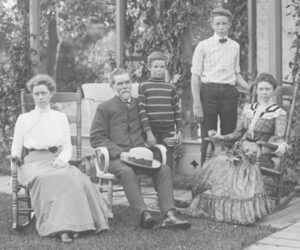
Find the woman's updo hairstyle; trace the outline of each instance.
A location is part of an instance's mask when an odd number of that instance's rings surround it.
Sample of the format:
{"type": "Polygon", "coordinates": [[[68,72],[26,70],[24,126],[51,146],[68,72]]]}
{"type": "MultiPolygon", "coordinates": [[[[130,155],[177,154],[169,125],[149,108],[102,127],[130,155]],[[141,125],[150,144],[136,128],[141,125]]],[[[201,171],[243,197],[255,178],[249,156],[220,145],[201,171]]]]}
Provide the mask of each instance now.
{"type": "Polygon", "coordinates": [[[271,84],[273,88],[273,90],[275,90],[277,86],[277,82],[276,80],[271,74],[267,73],[260,73],[262,74],[258,75],[256,79],[254,84],[251,87],[251,92],[252,92],[254,87],[257,88],[258,83],[263,82],[267,82],[271,84]]]}
{"type": "Polygon", "coordinates": [[[50,92],[54,92],[56,89],[56,84],[52,78],[48,75],[44,74],[38,74],[29,80],[26,84],[27,87],[30,92],[32,93],[35,86],[44,85],[47,87],[50,92]]]}

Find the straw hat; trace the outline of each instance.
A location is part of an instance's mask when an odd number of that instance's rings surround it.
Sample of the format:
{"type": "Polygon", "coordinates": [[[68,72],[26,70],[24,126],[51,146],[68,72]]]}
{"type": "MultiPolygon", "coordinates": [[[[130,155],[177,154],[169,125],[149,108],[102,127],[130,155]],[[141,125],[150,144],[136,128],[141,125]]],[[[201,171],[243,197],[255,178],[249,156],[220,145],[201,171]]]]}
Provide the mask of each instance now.
{"type": "Polygon", "coordinates": [[[161,165],[160,161],[155,160],[153,156],[153,152],[147,148],[143,147],[136,147],[131,149],[127,152],[121,154],[121,160],[131,166],[144,168],[151,169],[155,169],[160,167],[161,165]]]}

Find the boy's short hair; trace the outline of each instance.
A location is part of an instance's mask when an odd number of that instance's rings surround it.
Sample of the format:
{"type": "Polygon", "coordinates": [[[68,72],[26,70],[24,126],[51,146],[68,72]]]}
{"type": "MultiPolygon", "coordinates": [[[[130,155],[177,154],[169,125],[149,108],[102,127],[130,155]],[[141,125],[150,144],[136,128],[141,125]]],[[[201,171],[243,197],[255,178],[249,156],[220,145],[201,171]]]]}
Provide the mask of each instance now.
{"type": "Polygon", "coordinates": [[[229,21],[232,21],[233,17],[232,13],[227,9],[226,9],[219,7],[214,9],[213,9],[211,13],[211,19],[212,21],[213,17],[218,16],[223,16],[228,17],[229,21]]]}
{"type": "Polygon", "coordinates": [[[167,59],[162,52],[159,51],[155,51],[153,52],[149,55],[147,59],[147,63],[148,67],[152,67],[150,66],[152,65],[153,61],[157,60],[164,61],[166,64],[167,60],[167,59]]]}
{"type": "Polygon", "coordinates": [[[110,86],[112,87],[115,82],[115,81],[114,77],[118,75],[128,74],[130,78],[130,75],[128,71],[126,69],[122,68],[117,68],[115,69],[111,72],[110,79],[110,86]]]}

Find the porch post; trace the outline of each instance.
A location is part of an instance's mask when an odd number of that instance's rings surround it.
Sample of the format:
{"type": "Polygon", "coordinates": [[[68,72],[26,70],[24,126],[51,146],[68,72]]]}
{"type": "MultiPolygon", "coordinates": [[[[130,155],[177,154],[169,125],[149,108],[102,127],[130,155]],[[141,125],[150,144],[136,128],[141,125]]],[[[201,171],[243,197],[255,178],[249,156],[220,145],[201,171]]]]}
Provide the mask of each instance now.
{"type": "Polygon", "coordinates": [[[33,66],[33,70],[34,74],[40,73],[41,69],[41,64],[40,51],[41,47],[40,42],[40,0],[30,0],[29,3],[29,19],[30,39],[30,47],[33,52],[31,52],[31,59],[33,66]]]}
{"type": "Polygon", "coordinates": [[[276,79],[279,85],[283,84],[282,83],[282,11],[281,7],[282,1],[280,0],[270,0],[272,1],[268,1],[269,7],[268,16],[269,14],[269,32],[268,30],[269,38],[269,71],[276,79]]]}
{"type": "Polygon", "coordinates": [[[247,4],[248,12],[248,73],[248,80],[253,82],[256,75],[257,68],[256,61],[256,0],[248,0],[247,4]]]}
{"type": "Polygon", "coordinates": [[[124,61],[124,52],[125,30],[126,27],[125,22],[126,1],[127,0],[116,0],[116,55],[116,61],[117,67],[123,67],[124,61]]]}

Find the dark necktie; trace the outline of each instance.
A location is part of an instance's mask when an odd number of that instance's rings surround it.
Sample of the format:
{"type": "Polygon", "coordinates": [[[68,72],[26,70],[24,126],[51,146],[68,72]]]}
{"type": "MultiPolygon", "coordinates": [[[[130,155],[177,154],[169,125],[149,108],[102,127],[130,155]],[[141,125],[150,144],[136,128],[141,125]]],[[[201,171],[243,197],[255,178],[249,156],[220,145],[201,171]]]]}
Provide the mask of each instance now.
{"type": "Polygon", "coordinates": [[[220,39],[219,40],[220,43],[225,43],[227,40],[227,38],[222,38],[220,39]]]}

